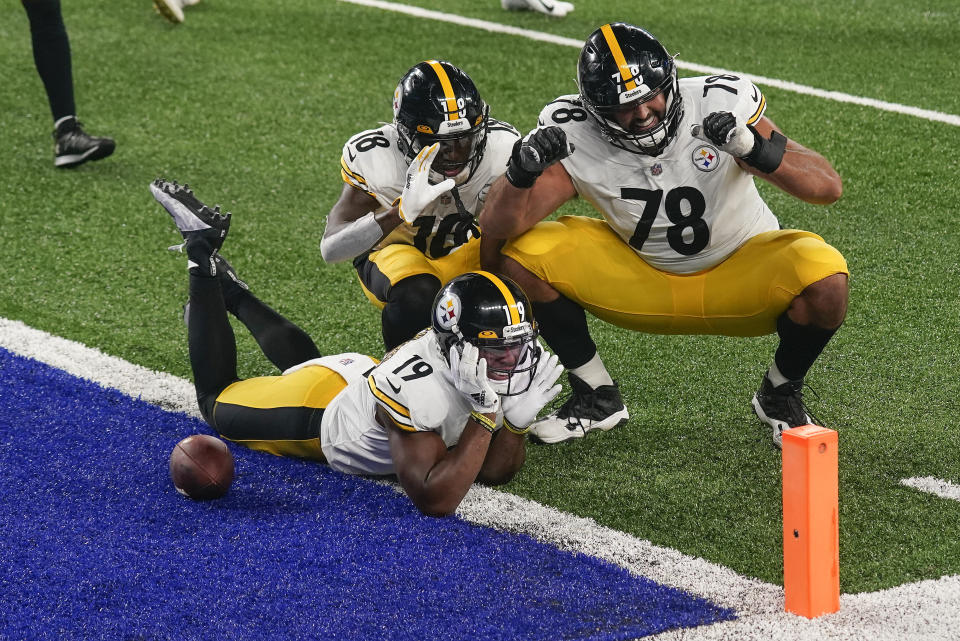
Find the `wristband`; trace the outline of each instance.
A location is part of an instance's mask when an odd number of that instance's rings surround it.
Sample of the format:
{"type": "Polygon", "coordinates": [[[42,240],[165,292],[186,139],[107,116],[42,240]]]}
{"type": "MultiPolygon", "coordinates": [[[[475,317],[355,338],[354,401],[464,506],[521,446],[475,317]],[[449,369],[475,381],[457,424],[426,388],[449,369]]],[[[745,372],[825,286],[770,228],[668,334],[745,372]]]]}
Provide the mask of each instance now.
{"type": "Polygon", "coordinates": [[[520,428],[513,425],[506,419],[506,416],[504,416],[503,421],[503,425],[508,431],[521,436],[526,435],[530,431],[531,427],[530,425],[524,428],[520,428]]]}
{"type": "Polygon", "coordinates": [[[340,228],[338,232],[330,236],[323,235],[320,245],[322,258],[329,263],[334,263],[354,258],[372,248],[384,235],[383,231],[375,217],[375,213],[372,211],[340,228]]]}
{"type": "Polygon", "coordinates": [[[520,166],[519,156],[522,143],[522,139],[516,139],[510,158],[507,164],[506,175],[507,180],[515,187],[519,189],[526,189],[532,187],[535,182],[540,175],[540,173],[531,172],[524,169],[520,166]]]}
{"type": "Polygon", "coordinates": [[[470,416],[473,420],[491,433],[491,434],[495,432],[497,428],[496,423],[488,417],[481,413],[476,411],[471,411],[470,416]]]}
{"type": "Polygon", "coordinates": [[[786,149],[787,138],[777,131],[773,131],[769,140],[762,137],[753,127],[748,125],[755,138],[755,144],[753,150],[741,159],[748,165],[764,173],[773,173],[780,165],[786,149]]]}

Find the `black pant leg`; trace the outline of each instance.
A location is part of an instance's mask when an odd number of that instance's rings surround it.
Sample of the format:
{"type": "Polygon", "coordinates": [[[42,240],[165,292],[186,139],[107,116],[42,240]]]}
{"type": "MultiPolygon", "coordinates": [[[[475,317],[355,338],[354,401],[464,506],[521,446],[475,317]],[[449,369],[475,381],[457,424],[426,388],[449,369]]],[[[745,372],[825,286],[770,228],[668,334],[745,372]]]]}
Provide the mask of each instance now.
{"type": "Polygon", "coordinates": [[[70,47],[65,25],[62,18],[60,0],[21,0],[29,18],[35,64],[45,88],[54,121],[76,113],[72,75],[72,68],[70,47]]]}

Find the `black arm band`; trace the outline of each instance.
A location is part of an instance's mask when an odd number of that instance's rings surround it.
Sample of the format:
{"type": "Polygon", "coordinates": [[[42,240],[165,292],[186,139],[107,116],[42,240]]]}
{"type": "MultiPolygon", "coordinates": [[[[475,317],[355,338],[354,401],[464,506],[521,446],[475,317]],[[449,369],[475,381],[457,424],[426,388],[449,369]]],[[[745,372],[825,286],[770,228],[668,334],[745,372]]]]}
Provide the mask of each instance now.
{"type": "Polygon", "coordinates": [[[519,156],[522,140],[520,138],[515,142],[511,156],[507,164],[506,175],[507,180],[515,187],[519,189],[526,189],[532,187],[540,173],[529,172],[521,167],[519,163],[519,156]]]}
{"type": "Polygon", "coordinates": [[[772,173],[780,166],[785,152],[787,138],[777,131],[773,131],[769,140],[762,137],[753,127],[748,125],[756,141],[754,148],[748,155],[741,158],[744,162],[762,172],[767,173],[772,173]]]}

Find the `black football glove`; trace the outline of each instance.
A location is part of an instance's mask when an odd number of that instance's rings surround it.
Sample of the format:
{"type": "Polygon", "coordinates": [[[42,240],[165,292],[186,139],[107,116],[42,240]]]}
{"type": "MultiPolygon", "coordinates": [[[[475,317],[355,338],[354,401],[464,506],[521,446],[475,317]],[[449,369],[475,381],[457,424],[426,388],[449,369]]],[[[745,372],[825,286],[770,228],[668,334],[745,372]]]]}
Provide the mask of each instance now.
{"type": "Polygon", "coordinates": [[[531,187],[544,170],[572,153],[574,149],[573,145],[568,145],[564,130],[556,126],[536,129],[522,140],[517,140],[507,165],[506,176],[510,183],[517,188],[527,188],[531,187]]]}
{"type": "Polygon", "coordinates": [[[693,125],[691,131],[693,136],[717,145],[721,150],[741,159],[749,165],[766,173],[770,173],[778,169],[785,151],[787,138],[775,130],[769,140],[765,139],[750,125],[738,125],[735,115],[726,111],[712,112],[704,118],[701,125],[693,125]]]}

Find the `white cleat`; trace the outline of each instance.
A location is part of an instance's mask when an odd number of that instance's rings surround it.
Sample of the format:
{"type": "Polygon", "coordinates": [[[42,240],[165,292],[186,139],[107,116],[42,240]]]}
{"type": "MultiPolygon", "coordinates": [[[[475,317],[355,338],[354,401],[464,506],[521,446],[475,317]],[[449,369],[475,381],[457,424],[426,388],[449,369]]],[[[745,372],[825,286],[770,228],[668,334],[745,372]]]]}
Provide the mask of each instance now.
{"type": "Polygon", "coordinates": [[[501,0],[501,5],[503,9],[510,10],[525,10],[536,11],[554,17],[563,17],[575,9],[572,3],[556,0],[501,0]]]}
{"type": "Polygon", "coordinates": [[[623,402],[616,383],[594,389],[572,373],[568,372],[572,394],[560,408],[532,424],[529,433],[534,440],[549,444],[583,437],[590,431],[607,431],[626,423],[630,415],[623,402]]]}

